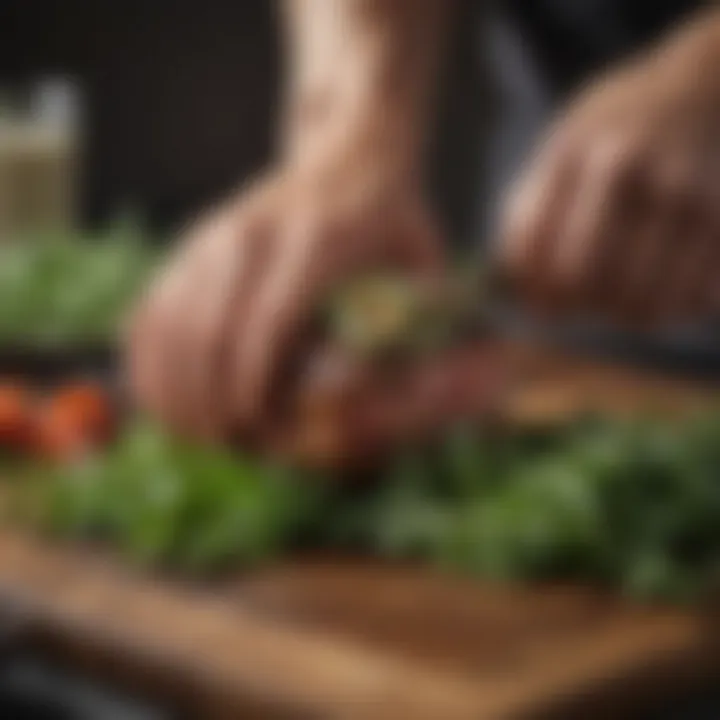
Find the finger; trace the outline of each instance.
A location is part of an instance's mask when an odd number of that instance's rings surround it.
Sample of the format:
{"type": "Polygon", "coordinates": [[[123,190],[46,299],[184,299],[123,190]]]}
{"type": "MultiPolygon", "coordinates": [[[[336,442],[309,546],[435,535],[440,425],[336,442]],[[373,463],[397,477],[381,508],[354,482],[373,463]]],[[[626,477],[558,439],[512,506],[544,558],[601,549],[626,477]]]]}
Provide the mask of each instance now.
{"type": "Polygon", "coordinates": [[[159,406],[157,370],[155,360],[155,350],[152,346],[156,337],[154,330],[157,324],[147,306],[143,305],[134,315],[128,334],[125,356],[125,364],[130,396],[133,402],[139,407],[153,415],[157,415],[159,406]]]}
{"type": "Polygon", "coordinates": [[[334,274],[337,261],[332,252],[334,245],[318,235],[329,231],[318,229],[316,225],[302,223],[291,232],[294,237],[289,242],[287,238],[277,244],[269,261],[269,267],[247,312],[242,333],[235,355],[234,380],[234,406],[240,426],[247,430],[259,421],[268,393],[270,379],[276,375],[280,352],[292,343],[292,338],[300,334],[303,323],[311,316],[321,285],[327,283],[326,278],[334,274]],[[329,250],[324,257],[315,257],[311,243],[321,245],[329,250]]]}
{"type": "Polygon", "coordinates": [[[271,263],[274,269],[267,275],[247,316],[247,323],[243,333],[248,340],[237,350],[234,372],[236,383],[235,394],[242,424],[247,427],[256,423],[269,399],[271,386],[305,330],[323,297],[350,275],[380,268],[395,267],[426,277],[439,277],[444,263],[437,229],[419,213],[410,208],[399,217],[395,211],[385,219],[381,217],[365,218],[361,225],[350,215],[343,221],[313,218],[309,215],[297,221],[283,242],[283,256],[276,256],[271,263]]]}
{"type": "Polygon", "coordinates": [[[233,238],[232,229],[228,217],[224,215],[214,217],[204,225],[199,241],[201,244],[191,267],[188,265],[183,291],[178,294],[170,311],[167,333],[166,351],[173,364],[167,368],[166,373],[172,380],[172,396],[168,401],[174,426],[187,435],[194,435],[209,422],[209,418],[201,416],[205,410],[197,405],[200,403],[196,363],[207,354],[207,346],[213,343],[211,335],[212,313],[220,302],[218,281],[222,282],[225,278],[213,278],[212,275],[218,264],[214,261],[217,254],[231,251],[228,246],[233,238]]]}
{"type": "Polygon", "coordinates": [[[702,297],[707,287],[708,268],[713,264],[717,241],[706,222],[688,223],[684,237],[679,240],[678,244],[682,244],[682,250],[677,253],[670,269],[658,314],[660,320],[669,323],[677,323],[692,322],[694,318],[701,318],[704,311],[702,297]]]}
{"type": "Polygon", "coordinates": [[[161,289],[155,300],[156,318],[153,360],[157,381],[160,417],[173,431],[191,436],[192,430],[187,423],[187,409],[191,402],[188,396],[189,361],[187,355],[187,337],[198,318],[192,309],[206,289],[204,273],[207,251],[207,233],[216,226],[217,218],[213,218],[193,240],[186,251],[180,253],[171,272],[171,280],[161,289]]]}
{"type": "Polygon", "coordinates": [[[689,307],[688,312],[691,318],[697,318],[701,321],[708,320],[712,322],[720,321],[720,229],[715,228],[709,230],[706,241],[707,253],[704,257],[704,263],[689,298],[689,307]]]}
{"type": "Polygon", "coordinates": [[[233,287],[219,332],[216,373],[208,379],[214,388],[212,394],[215,399],[218,421],[224,432],[239,436],[244,429],[240,421],[244,387],[241,382],[243,359],[256,340],[248,326],[256,309],[257,298],[266,279],[276,248],[276,234],[270,224],[272,220],[260,212],[247,229],[247,241],[244,254],[235,274],[233,287]]]}
{"type": "Polygon", "coordinates": [[[647,214],[639,224],[632,246],[626,255],[625,266],[619,279],[619,285],[614,305],[614,317],[620,324],[636,329],[648,329],[654,322],[658,300],[657,295],[659,280],[665,272],[671,254],[670,250],[673,242],[674,224],[670,214],[647,214]]]}
{"type": "Polygon", "coordinates": [[[716,266],[714,275],[708,288],[707,295],[707,306],[709,309],[711,321],[720,324],[720,262],[716,266]]]}
{"type": "Polygon", "coordinates": [[[227,380],[224,396],[224,412],[228,423],[232,425],[234,434],[248,440],[254,435],[265,418],[260,418],[258,396],[260,392],[256,386],[260,372],[251,370],[255,363],[265,362],[262,350],[259,346],[272,331],[273,323],[280,322],[280,315],[284,309],[274,311],[274,306],[290,287],[293,280],[291,271],[285,274],[282,268],[290,268],[294,262],[291,252],[284,251],[278,237],[277,227],[268,232],[264,242],[256,242],[253,246],[254,257],[243,266],[242,277],[238,279],[230,324],[231,328],[226,334],[227,341],[223,353],[224,374],[227,380]],[[269,295],[268,288],[273,288],[273,295],[269,295]]]}
{"type": "Polygon", "coordinates": [[[352,275],[388,267],[390,242],[381,234],[364,233],[357,223],[349,219],[344,223],[326,219],[319,221],[308,215],[289,230],[276,252],[283,254],[272,262],[273,269],[266,278],[249,315],[245,331],[251,342],[243,345],[236,364],[237,400],[242,422],[247,426],[257,421],[268,404],[271,386],[309,325],[316,309],[332,290],[352,275]]]}
{"type": "Polygon", "coordinates": [[[609,138],[597,144],[585,161],[579,182],[548,262],[550,293],[556,308],[564,312],[578,313],[602,307],[603,296],[608,296],[608,287],[612,280],[608,271],[621,248],[628,215],[627,207],[634,169],[637,161],[631,144],[624,139],[609,138]]]}
{"type": "Polygon", "coordinates": [[[694,307],[701,296],[708,265],[712,264],[713,246],[713,237],[718,226],[716,205],[717,199],[716,183],[717,173],[714,162],[707,158],[706,145],[702,138],[692,136],[680,145],[667,149],[664,161],[656,175],[655,187],[663,204],[673,210],[674,226],[670,226],[675,237],[670,241],[663,275],[655,282],[658,289],[655,314],[658,323],[675,324],[691,321],[693,313],[699,309],[694,307]]]}
{"type": "Polygon", "coordinates": [[[550,157],[537,165],[510,196],[503,214],[500,239],[500,264],[511,283],[519,290],[520,294],[536,306],[545,304],[547,284],[546,270],[556,234],[572,195],[577,163],[572,153],[562,153],[559,149],[556,156],[549,152],[550,157]]]}
{"type": "Polygon", "coordinates": [[[227,334],[235,332],[234,323],[238,320],[234,313],[239,293],[246,292],[245,284],[254,280],[256,261],[256,241],[259,221],[252,217],[239,219],[237,210],[220,219],[212,237],[208,237],[202,259],[198,261],[195,293],[186,293],[177,312],[184,318],[184,326],[176,345],[177,363],[182,369],[182,394],[177,396],[183,427],[194,436],[217,440],[225,434],[225,414],[222,399],[222,385],[225,374],[222,365],[222,356],[227,334]]]}
{"type": "Polygon", "coordinates": [[[125,330],[122,340],[122,359],[123,371],[122,376],[126,382],[128,395],[132,402],[142,407],[147,407],[148,399],[152,392],[147,356],[147,346],[151,337],[149,317],[150,286],[144,288],[128,314],[125,330]]]}
{"type": "Polygon", "coordinates": [[[656,326],[678,319],[678,298],[676,294],[676,283],[686,277],[691,281],[696,264],[702,255],[704,202],[704,191],[696,173],[694,155],[688,149],[675,152],[666,151],[663,159],[659,160],[649,189],[653,196],[648,210],[664,221],[662,225],[658,224],[655,241],[652,247],[637,295],[637,305],[641,321],[656,326]]]}
{"type": "Polygon", "coordinates": [[[168,398],[172,393],[171,380],[168,376],[168,361],[172,354],[168,350],[174,305],[183,294],[185,283],[184,276],[186,269],[184,262],[184,253],[178,253],[165,267],[149,289],[141,305],[137,311],[130,336],[130,346],[128,350],[128,363],[132,389],[140,406],[161,420],[168,422],[171,414],[168,398]]]}
{"type": "Polygon", "coordinates": [[[439,227],[421,208],[411,205],[400,219],[396,237],[389,238],[391,249],[391,256],[388,261],[391,265],[428,279],[438,279],[442,277],[446,269],[446,262],[442,232],[439,227]]]}
{"type": "Polygon", "coordinates": [[[684,297],[687,304],[686,313],[689,318],[700,322],[720,320],[720,178],[714,163],[706,161],[703,166],[704,172],[700,178],[699,184],[702,188],[703,206],[699,214],[703,229],[698,229],[698,257],[692,281],[688,280],[684,297]]]}

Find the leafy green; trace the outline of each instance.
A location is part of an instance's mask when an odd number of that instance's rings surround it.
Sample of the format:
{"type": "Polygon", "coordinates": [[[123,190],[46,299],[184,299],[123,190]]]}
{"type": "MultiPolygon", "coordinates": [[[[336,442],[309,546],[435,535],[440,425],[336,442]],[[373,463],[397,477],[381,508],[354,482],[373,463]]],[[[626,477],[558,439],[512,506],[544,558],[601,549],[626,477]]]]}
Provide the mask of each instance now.
{"type": "Polygon", "coordinates": [[[111,341],[128,307],[156,263],[156,251],[147,243],[138,223],[122,219],[102,233],[85,235],[57,232],[22,238],[0,245],[0,342],[17,345],[48,346],[111,341]]]}
{"type": "Polygon", "coordinates": [[[104,456],[94,458],[76,468],[46,471],[41,524],[50,531],[66,536],[104,540],[136,562],[179,566],[198,571],[212,570],[234,562],[250,564],[278,553],[296,540],[315,501],[312,487],[299,483],[280,467],[250,462],[227,450],[197,446],[175,440],[153,426],[144,423],[138,425],[104,456]]]}
{"type": "Polygon", "coordinates": [[[711,590],[720,579],[720,417],[706,417],[682,424],[656,421],[587,422],[560,432],[515,436],[498,432],[479,437],[473,428],[458,428],[436,447],[408,450],[387,465],[373,482],[351,487],[221,449],[195,446],[174,440],[150,425],[138,424],[105,455],[74,469],[38,472],[39,483],[16,484],[41,489],[40,525],[64,536],[102,539],[138,562],[177,566],[196,573],[234,564],[244,567],[293,550],[303,544],[318,548],[349,548],[397,559],[418,559],[473,575],[521,581],[560,578],[600,584],[646,599],[690,600],[711,590]]]}
{"type": "Polygon", "coordinates": [[[606,584],[643,598],[685,599],[711,589],[720,578],[720,421],[716,418],[701,418],[684,426],[659,422],[594,422],[547,437],[497,437],[471,443],[469,435],[449,439],[410,481],[401,471],[390,471],[378,488],[334,511],[335,523],[352,529],[353,537],[379,553],[403,557],[420,557],[471,574],[520,580],[566,578],[606,584]]]}

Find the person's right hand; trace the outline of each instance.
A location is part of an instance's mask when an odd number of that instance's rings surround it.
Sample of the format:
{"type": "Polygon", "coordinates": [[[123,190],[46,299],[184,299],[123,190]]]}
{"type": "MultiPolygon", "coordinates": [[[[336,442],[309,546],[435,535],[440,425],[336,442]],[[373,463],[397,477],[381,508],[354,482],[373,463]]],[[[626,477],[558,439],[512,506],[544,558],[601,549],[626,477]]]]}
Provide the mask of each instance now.
{"type": "Polygon", "coordinates": [[[269,421],[273,384],[324,296],[353,274],[390,266],[432,276],[442,267],[441,241],[419,192],[407,183],[388,183],[383,158],[350,162],[346,156],[344,162],[318,167],[308,174],[280,173],[207,215],[186,237],[141,304],[132,323],[129,351],[130,377],[140,404],[175,430],[191,436],[218,440],[231,435],[249,438],[269,421]]]}
{"type": "Polygon", "coordinates": [[[589,86],[559,119],[509,199],[501,232],[500,250],[507,274],[531,308],[544,314],[580,317],[590,315],[628,325],[658,325],[705,321],[720,313],[720,54],[717,45],[720,23],[717,16],[680,37],[589,86]]]}

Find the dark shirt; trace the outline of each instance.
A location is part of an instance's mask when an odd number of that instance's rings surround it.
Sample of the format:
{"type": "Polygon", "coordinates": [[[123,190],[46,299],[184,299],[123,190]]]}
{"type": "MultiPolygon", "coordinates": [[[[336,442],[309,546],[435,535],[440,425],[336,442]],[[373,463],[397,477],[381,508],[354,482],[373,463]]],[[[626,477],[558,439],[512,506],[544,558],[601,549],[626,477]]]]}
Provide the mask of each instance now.
{"type": "Polygon", "coordinates": [[[559,93],[568,92],[591,73],[647,44],[656,40],[689,15],[710,2],[699,0],[506,0],[507,11],[516,21],[550,84],[559,93]]]}

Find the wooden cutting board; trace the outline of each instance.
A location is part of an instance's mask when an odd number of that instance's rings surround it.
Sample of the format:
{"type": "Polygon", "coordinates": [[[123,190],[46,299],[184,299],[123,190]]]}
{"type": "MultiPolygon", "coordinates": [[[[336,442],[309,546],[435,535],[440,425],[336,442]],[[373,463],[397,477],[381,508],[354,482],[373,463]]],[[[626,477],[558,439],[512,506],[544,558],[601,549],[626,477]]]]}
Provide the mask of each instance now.
{"type": "MultiPolygon", "coordinates": [[[[54,546],[7,530],[0,534],[0,600],[6,608],[7,627],[18,639],[88,673],[158,698],[194,717],[423,718],[512,718],[516,717],[633,718],[649,699],[664,701],[678,692],[720,680],[720,633],[713,607],[686,611],[638,606],[578,588],[506,588],[484,585],[433,571],[345,559],[306,559],[209,586],[193,586],[175,580],[147,577],[83,549],[54,546]]],[[[508,401],[507,415],[523,422],[554,421],[593,406],[619,412],[640,408],[676,412],[691,411],[715,399],[714,389],[633,374],[540,354],[508,401]]]]}

